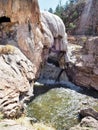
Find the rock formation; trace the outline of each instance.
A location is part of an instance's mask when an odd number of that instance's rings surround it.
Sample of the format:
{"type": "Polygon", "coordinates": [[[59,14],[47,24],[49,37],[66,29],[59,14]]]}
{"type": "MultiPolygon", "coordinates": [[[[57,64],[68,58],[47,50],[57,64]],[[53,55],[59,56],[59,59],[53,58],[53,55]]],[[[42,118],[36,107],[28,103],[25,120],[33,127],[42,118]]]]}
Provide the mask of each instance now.
{"type": "Polygon", "coordinates": [[[77,34],[81,34],[84,35],[82,34],[91,35],[97,35],[98,33],[98,19],[97,14],[98,10],[97,6],[98,8],[98,1],[96,0],[86,0],[85,3],[84,9],[83,9],[79,23],[79,27],[78,25],[76,32],[77,34]]]}
{"type": "MultiPolygon", "coordinates": [[[[85,36],[82,37],[76,36],[73,42],[72,38],[70,42],[68,45],[67,49],[66,62],[68,63],[67,66],[67,73],[69,77],[70,80],[76,84],[80,86],[88,87],[89,88],[93,88],[97,90],[98,90],[98,50],[97,52],[98,48],[98,44],[97,46],[98,41],[98,37],[88,37],[88,38],[85,36]]],[[[70,41],[70,38],[69,39],[70,41]]]]}
{"type": "Polygon", "coordinates": [[[12,1],[14,0],[9,0],[3,1],[4,0],[0,1],[0,52],[0,57],[1,61],[0,70],[0,107],[3,112],[5,117],[18,117],[22,112],[24,108],[24,103],[27,99],[26,95],[33,96],[33,85],[34,81],[38,76],[40,65],[42,61],[42,48],[43,50],[42,38],[40,18],[40,13],[38,4],[37,0],[25,0],[27,1],[22,0],[18,0],[12,1]],[[18,51],[16,52],[17,49],[14,46],[18,47],[22,52],[18,51]],[[13,54],[14,50],[13,48],[15,48],[15,54],[14,52],[13,54]],[[24,52],[25,56],[22,54],[24,52]],[[1,45],[5,45],[6,46],[1,46],[1,45]]]}
{"type": "Polygon", "coordinates": [[[5,1],[1,0],[0,3],[0,17],[1,17],[0,19],[5,17],[9,18],[12,23],[14,22],[18,22],[20,24],[24,23],[24,24],[29,22],[38,23],[39,23],[40,13],[39,9],[38,2],[37,0],[24,0],[26,1],[20,0],[22,1],[18,0],[13,1],[11,0],[7,0],[5,1]]]}
{"type": "Polygon", "coordinates": [[[74,127],[70,128],[70,130],[97,130],[98,128],[98,121],[93,118],[88,116],[88,117],[83,118],[79,125],[78,125],[74,127]]]}
{"type": "MultiPolygon", "coordinates": [[[[47,62],[44,67],[45,68],[42,68],[41,72],[40,79],[43,79],[48,80],[48,79],[52,80],[56,80],[57,77],[64,67],[65,61],[65,56],[67,44],[68,43],[67,40],[67,36],[64,24],[61,19],[57,16],[53,14],[51,14],[48,12],[42,12],[41,15],[41,22],[43,26],[44,31],[45,31],[44,35],[46,46],[44,43],[45,47],[46,52],[45,50],[46,59],[48,58],[47,62]],[[48,48],[50,48],[49,51],[48,55],[46,55],[47,49],[48,48]]],[[[62,79],[67,78],[66,77],[65,73],[62,77],[62,78],[62,79]],[[63,77],[64,76],[65,76],[64,78],[63,77]]]]}
{"type": "MultiPolygon", "coordinates": [[[[14,117],[18,117],[23,113],[24,109],[25,108],[24,103],[27,103],[25,102],[31,99],[29,98],[33,96],[33,85],[35,77],[36,71],[36,69],[34,65],[22,54],[20,50],[13,46],[12,47],[13,49],[11,53],[5,54],[0,54],[0,109],[4,114],[5,117],[10,117],[8,118],[14,117]]],[[[7,46],[0,46],[0,48],[5,48],[7,46]]]]}
{"type": "Polygon", "coordinates": [[[80,113],[79,111],[80,117],[82,117],[83,118],[79,124],[69,129],[72,130],[78,130],[76,129],[81,130],[97,130],[98,126],[98,112],[95,110],[91,108],[88,108],[80,110],[80,113]]]}
{"type": "Polygon", "coordinates": [[[98,35],[98,1],[96,0],[78,0],[76,1],[72,4],[69,5],[69,7],[64,9],[64,11],[62,11],[62,17],[67,30],[67,33],[70,35],[98,35]]]}
{"type": "Polygon", "coordinates": [[[32,95],[33,97],[33,85],[35,80],[39,77],[40,71],[48,57],[49,51],[52,46],[58,51],[65,51],[66,49],[66,37],[64,25],[61,19],[58,17],[52,14],[46,12],[40,13],[40,12],[37,0],[5,0],[1,0],[0,3],[0,59],[1,63],[0,68],[0,109],[4,114],[4,116],[9,118],[16,117],[20,116],[22,113],[24,109],[24,104],[32,95]]]}
{"type": "Polygon", "coordinates": [[[40,13],[42,14],[41,16],[43,28],[44,29],[46,33],[45,38],[49,37],[50,34],[51,40],[46,41],[48,40],[46,38],[45,40],[46,42],[50,42],[50,44],[51,42],[50,47],[55,47],[52,49],[55,49],[57,51],[66,51],[67,39],[67,34],[64,32],[66,31],[65,28],[63,21],[57,16],[48,12],[44,12],[40,13]]]}
{"type": "Polygon", "coordinates": [[[13,0],[9,0],[5,1],[1,1],[0,4],[0,29],[1,27],[0,36],[0,44],[11,44],[16,46],[20,48],[23,53],[34,63],[38,70],[40,65],[39,65],[42,61],[41,59],[42,47],[43,49],[42,40],[41,26],[40,19],[40,13],[38,3],[36,0],[30,0],[22,1],[18,0],[12,1],[13,0]],[[35,54],[35,55],[39,55],[38,57],[33,56],[31,56],[35,54]],[[39,51],[35,51],[38,49],[39,49],[39,51]]]}
{"type": "Polygon", "coordinates": [[[79,116],[83,118],[84,117],[90,116],[97,120],[98,120],[98,112],[95,110],[91,108],[88,108],[80,110],[79,114],[81,115],[79,116]]]}

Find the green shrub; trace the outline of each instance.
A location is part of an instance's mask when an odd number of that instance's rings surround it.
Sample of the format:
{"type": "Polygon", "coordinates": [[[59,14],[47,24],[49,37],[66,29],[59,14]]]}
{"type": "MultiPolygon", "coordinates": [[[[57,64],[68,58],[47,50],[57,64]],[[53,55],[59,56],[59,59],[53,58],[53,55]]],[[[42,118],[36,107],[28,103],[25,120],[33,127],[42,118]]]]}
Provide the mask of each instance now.
{"type": "Polygon", "coordinates": [[[73,18],[77,18],[78,16],[78,15],[77,11],[74,11],[73,16],[73,18]]]}
{"type": "Polygon", "coordinates": [[[72,23],[70,23],[69,26],[70,29],[72,29],[76,28],[76,25],[72,23]]]}

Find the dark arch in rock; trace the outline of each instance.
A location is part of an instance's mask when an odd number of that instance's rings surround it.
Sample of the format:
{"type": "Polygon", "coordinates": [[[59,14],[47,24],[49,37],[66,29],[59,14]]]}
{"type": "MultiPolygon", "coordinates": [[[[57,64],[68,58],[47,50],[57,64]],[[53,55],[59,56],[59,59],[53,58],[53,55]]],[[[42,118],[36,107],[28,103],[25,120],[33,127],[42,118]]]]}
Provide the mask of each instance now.
{"type": "Polygon", "coordinates": [[[11,22],[10,18],[5,16],[1,17],[0,18],[0,24],[6,22],[11,22]]]}

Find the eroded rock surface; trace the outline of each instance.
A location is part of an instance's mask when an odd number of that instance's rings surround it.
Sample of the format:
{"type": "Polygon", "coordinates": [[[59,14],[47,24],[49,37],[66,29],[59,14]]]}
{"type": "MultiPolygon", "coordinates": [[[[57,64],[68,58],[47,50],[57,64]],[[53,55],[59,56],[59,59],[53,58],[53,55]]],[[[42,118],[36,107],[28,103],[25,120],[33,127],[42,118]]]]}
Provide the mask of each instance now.
{"type": "MultiPolygon", "coordinates": [[[[24,103],[29,100],[32,95],[33,97],[33,85],[35,77],[36,72],[36,68],[32,63],[32,62],[27,59],[20,50],[16,48],[13,45],[14,50],[13,54],[1,54],[0,57],[0,109],[4,114],[5,117],[19,117],[22,113],[24,109],[24,103]]],[[[1,49],[1,45],[0,47],[1,49]]]]}
{"type": "Polygon", "coordinates": [[[83,37],[81,38],[80,36],[80,43],[79,40],[79,36],[78,38],[76,37],[73,41],[71,37],[71,43],[68,44],[67,53],[66,62],[68,63],[67,66],[67,73],[71,81],[77,84],[78,85],[90,88],[91,87],[92,87],[97,90],[98,90],[98,50],[97,52],[98,48],[98,44],[97,46],[98,41],[98,37],[83,37]]]}
{"type": "Polygon", "coordinates": [[[30,98],[33,94],[33,86],[34,80],[38,77],[40,70],[40,66],[42,62],[42,56],[43,48],[42,39],[43,37],[41,31],[40,17],[40,13],[39,9],[38,2],[37,0],[25,0],[27,1],[21,0],[14,0],[16,1],[10,0],[6,0],[8,1],[0,1],[0,45],[5,45],[5,47],[0,46],[0,98],[0,107],[5,117],[11,118],[12,117],[16,117],[20,116],[23,111],[24,107],[24,102],[30,98]],[[21,51],[19,51],[16,47],[13,52],[13,49],[15,47],[11,47],[10,45],[18,47],[21,51]]]}
{"type": "Polygon", "coordinates": [[[50,44],[48,45],[57,51],[66,51],[67,40],[67,36],[64,24],[62,20],[57,16],[46,11],[44,12],[42,12],[41,15],[41,21],[43,26],[44,32],[45,30],[44,36],[45,40],[44,40],[46,44],[47,46],[49,42],[50,44]]]}
{"type": "Polygon", "coordinates": [[[67,42],[66,37],[65,29],[62,20],[58,17],[52,14],[45,12],[44,11],[41,15],[39,10],[38,1],[36,0],[9,0],[5,1],[0,1],[0,45],[1,45],[5,45],[2,50],[2,46],[0,48],[0,59],[1,63],[0,68],[0,107],[5,117],[11,118],[12,117],[18,117],[22,112],[24,108],[24,102],[28,101],[28,97],[33,96],[33,84],[35,80],[39,77],[40,71],[46,61],[47,60],[50,48],[52,48],[60,52],[61,51],[65,51],[67,42]],[[15,48],[15,54],[13,50],[16,45],[17,48],[15,48]],[[8,46],[10,45],[14,46],[14,47],[8,46]],[[21,51],[17,49],[18,47],[21,51]]]}
{"type": "Polygon", "coordinates": [[[5,17],[3,16],[10,18],[11,22],[17,22],[21,24],[24,23],[28,23],[29,19],[30,20],[34,23],[38,22],[39,20],[40,11],[39,10],[38,0],[24,0],[26,1],[22,0],[14,0],[16,1],[10,0],[8,0],[4,1],[6,0],[1,0],[0,3],[0,17],[5,17]]]}
{"type": "MultiPolygon", "coordinates": [[[[44,33],[44,42],[45,40],[44,47],[44,52],[46,59],[48,58],[47,62],[43,68],[42,67],[40,78],[41,80],[45,79],[47,83],[47,80],[56,80],[59,74],[65,66],[65,55],[68,42],[67,41],[67,37],[66,30],[64,24],[61,19],[57,16],[48,12],[42,12],[41,15],[41,22],[43,27],[44,33]],[[49,48],[51,49],[48,49],[49,48]]],[[[66,75],[65,72],[59,77],[61,77],[61,81],[62,80],[66,79],[66,75]]]]}

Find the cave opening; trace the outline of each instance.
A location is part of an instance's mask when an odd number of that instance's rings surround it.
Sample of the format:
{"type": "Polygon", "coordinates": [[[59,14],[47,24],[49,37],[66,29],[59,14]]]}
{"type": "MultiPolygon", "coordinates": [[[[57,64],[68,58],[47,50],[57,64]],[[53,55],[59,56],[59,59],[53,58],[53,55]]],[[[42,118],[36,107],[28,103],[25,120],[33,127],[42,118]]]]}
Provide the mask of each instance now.
{"type": "Polygon", "coordinates": [[[11,22],[10,18],[5,16],[1,17],[0,18],[0,24],[3,23],[7,22],[11,22]]]}

